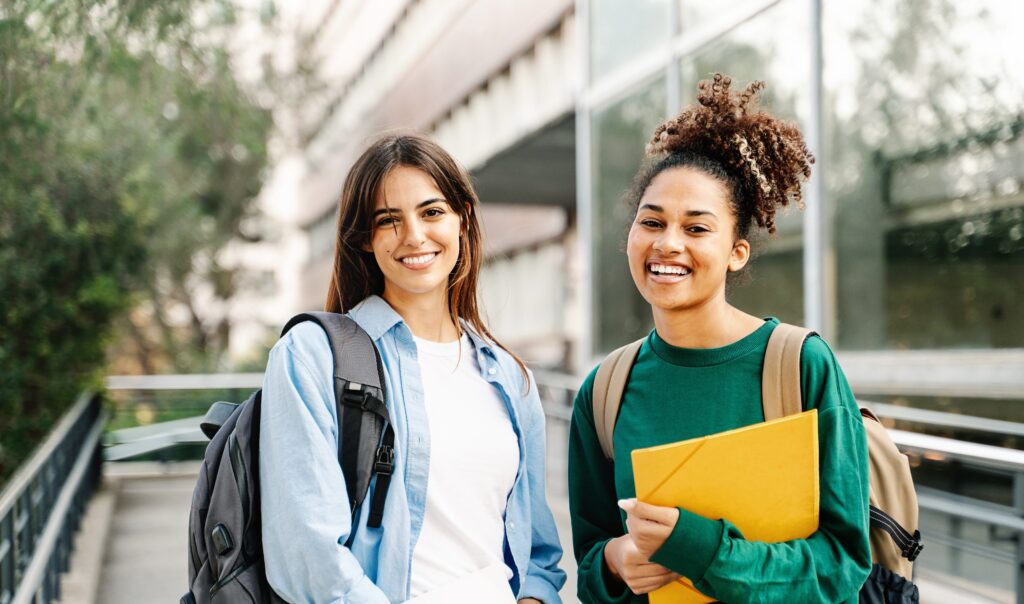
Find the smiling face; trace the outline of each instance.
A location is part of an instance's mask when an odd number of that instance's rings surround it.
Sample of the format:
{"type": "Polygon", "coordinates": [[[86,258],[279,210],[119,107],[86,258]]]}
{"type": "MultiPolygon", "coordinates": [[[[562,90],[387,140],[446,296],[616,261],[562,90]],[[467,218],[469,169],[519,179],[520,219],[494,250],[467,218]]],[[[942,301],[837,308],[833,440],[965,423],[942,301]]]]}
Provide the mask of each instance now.
{"type": "Polygon", "coordinates": [[[637,213],[629,231],[627,253],[631,275],[642,296],[657,311],[678,311],[698,307],[719,299],[724,301],[726,277],[728,272],[740,270],[748,261],[750,248],[746,240],[736,238],[736,219],[727,189],[721,182],[701,171],[690,167],[677,167],[664,170],[654,177],[640,199],[637,213]]]}
{"type": "Polygon", "coordinates": [[[459,258],[460,248],[461,220],[448,203],[434,181],[426,172],[414,167],[398,166],[389,172],[382,181],[375,203],[373,219],[373,231],[370,246],[384,278],[384,298],[391,301],[400,299],[410,301],[425,296],[429,297],[438,296],[446,302],[449,278],[459,258]]]}

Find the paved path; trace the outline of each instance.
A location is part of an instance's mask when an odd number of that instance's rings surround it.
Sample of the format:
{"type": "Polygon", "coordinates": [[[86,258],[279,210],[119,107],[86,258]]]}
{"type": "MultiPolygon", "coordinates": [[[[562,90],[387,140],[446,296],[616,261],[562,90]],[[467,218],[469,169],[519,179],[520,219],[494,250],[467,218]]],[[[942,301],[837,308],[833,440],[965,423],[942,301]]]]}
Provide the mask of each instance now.
{"type": "MultiPolygon", "coordinates": [[[[187,587],[187,515],[198,464],[167,465],[149,464],[107,464],[105,494],[97,499],[80,537],[73,562],[74,571],[65,580],[66,589],[63,604],[105,604],[176,603],[187,587]],[[96,585],[97,580],[82,580],[92,573],[99,578],[94,600],[82,585],[96,585]],[[105,554],[101,555],[104,541],[96,534],[108,525],[105,554]]],[[[576,603],[575,563],[572,555],[567,504],[563,493],[557,487],[552,489],[551,502],[563,545],[566,549],[562,566],[570,578],[560,594],[566,604],[576,603]]],[[[923,604],[954,602],[1003,602],[1002,594],[991,600],[983,599],[928,576],[920,578],[923,604]]]]}
{"type": "Polygon", "coordinates": [[[107,476],[117,490],[116,502],[98,587],[98,602],[105,604],[176,603],[187,589],[187,517],[198,466],[194,464],[172,467],[171,473],[162,473],[160,467],[147,465],[107,476]]]}

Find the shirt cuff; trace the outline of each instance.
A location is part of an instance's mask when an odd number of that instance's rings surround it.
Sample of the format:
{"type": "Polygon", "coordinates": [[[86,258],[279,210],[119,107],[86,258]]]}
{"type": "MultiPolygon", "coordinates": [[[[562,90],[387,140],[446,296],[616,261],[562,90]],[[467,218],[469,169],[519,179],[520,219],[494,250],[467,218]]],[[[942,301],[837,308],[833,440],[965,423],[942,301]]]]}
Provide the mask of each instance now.
{"type": "Polygon", "coordinates": [[[701,580],[713,561],[721,544],[724,527],[722,521],[711,520],[678,507],[680,515],[674,528],[664,544],[651,556],[651,561],[677,572],[689,579],[695,584],[701,580]]]}
{"type": "Polygon", "coordinates": [[[546,604],[561,604],[561,600],[558,595],[557,591],[551,583],[545,579],[527,574],[524,581],[517,599],[530,598],[534,598],[546,604]]]}

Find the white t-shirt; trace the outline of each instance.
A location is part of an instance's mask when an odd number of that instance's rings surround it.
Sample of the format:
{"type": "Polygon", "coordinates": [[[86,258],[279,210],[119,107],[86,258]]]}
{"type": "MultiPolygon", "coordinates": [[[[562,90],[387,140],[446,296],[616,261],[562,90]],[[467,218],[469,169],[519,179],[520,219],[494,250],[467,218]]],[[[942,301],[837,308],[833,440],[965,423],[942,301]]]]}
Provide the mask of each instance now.
{"type": "Polygon", "coordinates": [[[507,499],[515,480],[519,464],[519,446],[505,404],[496,388],[482,377],[471,342],[464,336],[459,342],[439,343],[415,338],[422,378],[425,405],[429,424],[430,446],[429,472],[424,521],[412,558],[410,595],[414,597],[496,563],[503,563],[504,537],[504,518],[507,499]]]}

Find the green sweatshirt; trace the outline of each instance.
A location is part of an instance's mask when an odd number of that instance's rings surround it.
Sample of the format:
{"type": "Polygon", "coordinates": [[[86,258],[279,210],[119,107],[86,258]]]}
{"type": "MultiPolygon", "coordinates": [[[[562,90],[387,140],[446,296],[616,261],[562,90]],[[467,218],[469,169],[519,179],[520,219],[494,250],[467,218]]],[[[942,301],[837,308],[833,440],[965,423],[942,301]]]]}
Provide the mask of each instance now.
{"type": "MultiPolygon", "coordinates": [[[[584,603],[644,603],[648,597],[634,595],[606,569],[603,552],[607,540],[625,534],[625,514],[617,506],[618,499],[635,497],[631,451],[720,432],[764,421],[761,400],[761,375],[768,338],[779,321],[771,319],[750,335],[726,347],[711,349],[687,349],[671,346],[652,331],[641,348],[625,390],[614,434],[615,464],[604,457],[594,427],[592,397],[595,370],[586,378],[575,400],[569,444],[569,492],[574,548],[578,566],[578,595],[584,603]]],[[[801,389],[805,409],[818,408],[820,480],[820,528],[807,539],[772,544],[749,541],[727,520],[710,520],[682,509],[676,527],[651,560],[691,579],[702,592],[723,602],[855,602],[870,569],[867,444],[862,422],[853,394],[829,347],[816,335],[805,342],[801,356],[801,389]]]]}

